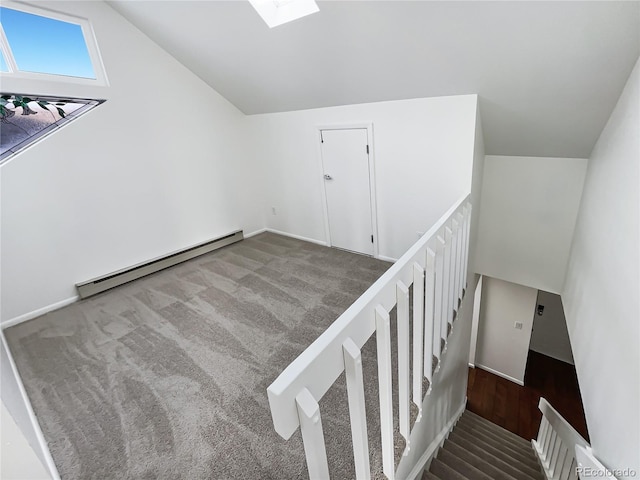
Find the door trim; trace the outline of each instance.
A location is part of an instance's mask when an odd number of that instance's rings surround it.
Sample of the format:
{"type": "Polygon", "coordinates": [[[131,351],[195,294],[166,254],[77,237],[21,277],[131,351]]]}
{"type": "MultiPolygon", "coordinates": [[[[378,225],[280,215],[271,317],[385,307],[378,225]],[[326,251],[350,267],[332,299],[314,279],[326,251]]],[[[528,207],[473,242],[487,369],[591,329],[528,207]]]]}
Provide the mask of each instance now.
{"type": "Polygon", "coordinates": [[[332,247],[329,223],[329,217],[326,190],[325,189],[326,183],[323,177],[324,173],[321,142],[323,130],[336,130],[365,129],[367,132],[367,143],[369,146],[368,162],[369,166],[369,183],[372,233],[374,237],[373,246],[373,258],[379,259],[379,241],[377,215],[377,199],[375,169],[375,149],[373,133],[373,122],[321,125],[316,125],[317,145],[317,161],[318,177],[321,184],[321,197],[323,209],[325,236],[327,246],[332,247]]]}

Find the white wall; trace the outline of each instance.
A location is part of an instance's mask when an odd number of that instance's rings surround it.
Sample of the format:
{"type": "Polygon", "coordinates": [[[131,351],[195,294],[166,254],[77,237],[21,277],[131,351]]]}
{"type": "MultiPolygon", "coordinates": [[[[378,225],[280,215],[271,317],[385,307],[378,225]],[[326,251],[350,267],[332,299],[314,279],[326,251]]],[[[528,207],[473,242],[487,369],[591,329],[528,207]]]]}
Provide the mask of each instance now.
{"type": "Polygon", "coordinates": [[[320,241],[326,241],[322,193],[323,184],[317,126],[373,123],[373,150],[376,177],[379,254],[386,257],[399,258],[417,239],[417,233],[426,231],[458,199],[471,190],[477,95],[464,96],[431,98],[334,107],[283,113],[256,115],[248,118],[251,128],[250,136],[268,168],[263,179],[266,189],[264,208],[267,227],[320,241]],[[271,215],[271,207],[276,207],[277,215],[271,215]]]}
{"type": "Polygon", "coordinates": [[[241,133],[243,114],[130,24],[104,2],[46,2],[47,8],[87,18],[92,22],[110,83],[110,87],[75,86],[57,82],[36,82],[2,77],[2,90],[15,92],[107,98],[106,103],[15,157],[1,168],[2,234],[2,322],[10,320],[75,296],[75,283],[241,228],[250,231],[263,227],[262,215],[252,192],[258,183],[252,176],[241,133]]]}
{"type": "MultiPolygon", "coordinates": [[[[52,82],[20,80],[2,76],[2,91],[33,94],[106,98],[106,103],[0,166],[1,323],[31,316],[75,297],[74,283],[240,228],[250,231],[263,227],[263,220],[253,192],[260,185],[252,175],[244,139],[240,135],[244,115],[130,24],[103,2],[47,2],[45,7],[91,20],[110,82],[110,87],[91,87],[52,82]]],[[[22,397],[5,349],[2,344],[2,400],[43,464],[49,454],[38,446],[38,430],[22,397]]]]}
{"type": "MultiPolygon", "coordinates": [[[[481,209],[481,203],[483,180],[485,156],[484,138],[483,134],[481,114],[479,106],[476,115],[476,126],[472,183],[471,198],[473,207],[471,224],[468,265],[468,278],[471,278],[472,273],[476,273],[475,266],[476,244],[478,240],[479,220],[481,209]]],[[[474,303],[471,322],[472,324],[469,351],[469,364],[475,366],[476,358],[477,338],[479,323],[479,315],[481,300],[482,284],[483,280],[481,276],[477,280],[477,286],[472,290],[474,297],[474,303]]]]}
{"type": "Polygon", "coordinates": [[[50,473],[52,478],[59,478],[54,464],[32,410],[14,364],[10,356],[4,333],[0,331],[0,392],[2,399],[2,407],[7,409],[12,419],[5,417],[3,412],[2,423],[6,420],[9,426],[2,425],[2,457],[3,462],[1,478],[13,478],[4,476],[4,447],[6,443],[14,443],[15,447],[14,453],[22,458],[12,458],[10,465],[16,466],[23,461],[36,457],[41,465],[46,466],[50,473]],[[11,428],[14,422],[18,429],[11,428]]]}
{"type": "Polygon", "coordinates": [[[0,450],[0,478],[11,480],[49,480],[51,477],[38,458],[30,447],[26,439],[5,407],[3,402],[0,407],[0,439],[1,443],[0,450]]]}
{"type": "Polygon", "coordinates": [[[632,468],[640,473],[640,355],[638,346],[640,338],[639,224],[640,106],[640,61],[635,67],[617,104],[591,155],[565,283],[562,295],[588,427],[595,454],[609,468],[632,468]]]}
{"type": "Polygon", "coordinates": [[[482,296],[477,344],[476,365],[517,383],[523,385],[537,293],[536,289],[485,276],[483,278],[482,296]],[[520,322],[524,325],[520,330],[515,328],[515,322],[520,322]]]}
{"type": "Polygon", "coordinates": [[[474,306],[472,314],[472,320],[469,355],[469,365],[475,368],[476,360],[477,342],[478,336],[480,317],[480,313],[482,293],[482,285],[484,277],[480,276],[478,283],[474,292],[474,306]]]}
{"type": "Polygon", "coordinates": [[[538,295],[537,305],[544,305],[543,315],[534,314],[533,329],[530,342],[529,349],[534,351],[570,364],[574,363],[561,297],[559,295],[539,290],[538,295]]]}
{"type": "Polygon", "coordinates": [[[481,205],[479,234],[476,253],[475,269],[478,273],[543,290],[560,294],[563,283],[587,165],[587,159],[492,156],[487,156],[485,160],[481,205]]]}
{"type": "Polygon", "coordinates": [[[480,215],[481,209],[482,194],[485,159],[485,151],[484,138],[480,108],[479,103],[476,113],[476,121],[475,140],[473,156],[473,167],[471,193],[471,200],[473,205],[470,236],[470,245],[468,261],[469,271],[476,273],[475,264],[475,258],[477,251],[475,247],[478,240],[480,215]]]}

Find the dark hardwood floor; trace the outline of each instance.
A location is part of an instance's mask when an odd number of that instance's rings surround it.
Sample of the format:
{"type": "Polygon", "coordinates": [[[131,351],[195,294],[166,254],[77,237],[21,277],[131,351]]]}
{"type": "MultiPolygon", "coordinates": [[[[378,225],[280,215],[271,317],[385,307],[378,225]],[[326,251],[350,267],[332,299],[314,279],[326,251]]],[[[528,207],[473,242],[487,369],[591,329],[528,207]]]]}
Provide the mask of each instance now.
{"type": "Polygon", "coordinates": [[[574,366],[529,350],[524,387],[479,368],[469,368],[468,396],[467,409],[528,440],[536,437],[541,419],[541,413],[538,409],[539,397],[544,397],[585,439],[589,440],[583,407],[574,366]]]}

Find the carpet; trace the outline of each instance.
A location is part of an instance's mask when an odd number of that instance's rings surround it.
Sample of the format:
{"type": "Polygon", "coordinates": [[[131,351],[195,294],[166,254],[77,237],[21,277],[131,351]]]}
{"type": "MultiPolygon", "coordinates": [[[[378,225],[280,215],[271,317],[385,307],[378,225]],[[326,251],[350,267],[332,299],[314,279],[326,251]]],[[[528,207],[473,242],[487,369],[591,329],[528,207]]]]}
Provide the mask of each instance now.
{"type": "MultiPolygon", "coordinates": [[[[274,432],[265,388],[391,265],[386,262],[281,236],[264,233],[5,330],[7,340],[62,479],[291,479],[308,477],[299,430],[286,442],[274,432]]],[[[332,479],[354,478],[354,472],[346,388],[343,375],[320,402],[332,479]]],[[[380,477],[381,465],[375,334],[363,349],[371,463],[374,477],[380,477]]]]}

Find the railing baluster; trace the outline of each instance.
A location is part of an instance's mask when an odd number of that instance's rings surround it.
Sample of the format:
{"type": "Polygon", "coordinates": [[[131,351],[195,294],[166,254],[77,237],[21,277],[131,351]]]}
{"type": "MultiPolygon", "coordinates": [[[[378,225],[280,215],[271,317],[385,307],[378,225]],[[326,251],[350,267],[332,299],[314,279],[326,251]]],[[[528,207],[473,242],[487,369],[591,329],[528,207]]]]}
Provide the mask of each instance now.
{"type": "Polygon", "coordinates": [[[450,322],[453,329],[454,311],[457,312],[458,308],[458,298],[455,287],[456,283],[456,278],[458,270],[458,257],[457,259],[458,249],[459,227],[457,220],[453,219],[452,222],[451,268],[450,281],[450,297],[451,301],[450,318],[450,322]]]}
{"type": "Polygon", "coordinates": [[[557,436],[552,448],[550,451],[548,466],[551,477],[553,477],[553,469],[559,453],[562,442],[561,437],[557,436]]]}
{"type": "Polygon", "coordinates": [[[434,324],[434,317],[435,311],[434,307],[435,295],[435,252],[431,249],[427,247],[426,258],[425,291],[425,299],[424,303],[425,307],[424,338],[424,362],[423,369],[424,375],[429,382],[429,389],[426,394],[429,394],[432,388],[433,360],[433,346],[434,324]]]}
{"type": "Polygon", "coordinates": [[[394,460],[393,425],[392,386],[391,361],[390,322],[389,313],[379,304],[375,309],[376,333],[379,385],[380,413],[381,436],[383,463],[383,472],[389,480],[393,480],[395,471],[394,460]]]}
{"type": "Polygon", "coordinates": [[[448,340],[448,326],[451,316],[452,303],[450,293],[451,260],[452,234],[452,230],[447,226],[445,230],[444,269],[443,286],[443,314],[441,320],[441,336],[444,341],[444,351],[446,351],[448,340]]]}
{"type": "Polygon", "coordinates": [[[559,478],[559,475],[556,475],[556,471],[562,473],[562,468],[569,449],[567,447],[564,443],[561,443],[557,454],[554,461],[552,462],[551,467],[550,474],[552,478],[559,478]]]}
{"type": "Polygon", "coordinates": [[[458,222],[460,226],[458,260],[459,260],[457,272],[457,277],[456,292],[457,298],[462,299],[463,295],[463,285],[464,255],[465,249],[466,225],[465,218],[462,212],[457,213],[458,222]]]}
{"type": "Polygon", "coordinates": [[[463,284],[465,291],[467,288],[467,282],[468,264],[469,254],[470,238],[471,220],[472,206],[469,202],[466,207],[466,227],[465,250],[463,276],[464,280],[463,284]]]}
{"type": "Polygon", "coordinates": [[[443,280],[444,276],[444,249],[445,241],[441,236],[437,236],[436,241],[436,257],[435,280],[435,304],[434,319],[433,342],[433,353],[438,361],[436,371],[440,369],[441,347],[441,331],[443,311],[443,288],[444,284],[443,280]]]}
{"type": "Polygon", "coordinates": [[[548,468],[550,456],[551,454],[551,450],[556,441],[557,437],[556,431],[552,429],[551,433],[547,439],[543,448],[543,454],[544,454],[543,458],[546,468],[548,468]]]}
{"type": "Polygon", "coordinates": [[[546,442],[551,433],[551,426],[546,417],[543,417],[544,428],[544,432],[542,437],[540,438],[539,443],[540,447],[542,448],[546,442]]]}
{"type": "Polygon", "coordinates": [[[423,337],[423,328],[424,322],[423,318],[424,304],[424,271],[418,263],[414,262],[413,267],[413,403],[419,408],[418,418],[421,418],[422,412],[422,402],[423,400],[422,391],[423,337]]]}
{"type": "MultiPolygon", "coordinates": [[[[409,443],[410,431],[410,356],[409,333],[409,292],[408,287],[401,281],[397,281],[396,286],[397,321],[398,361],[399,414],[399,426],[400,434],[406,439],[406,446],[405,453],[408,453],[410,447],[409,443]]],[[[414,311],[414,323],[420,323],[421,320],[416,320],[414,311]]],[[[414,294],[415,296],[416,286],[414,282],[414,294]]]]}
{"type": "Polygon", "coordinates": [[[573,457],[572,456],[572,461],[569,468],[569,474],[568,478],[571,480],[578,480],[577,466],[577,462],[575,458],[573,457]]]}
{"type": "Polygon", "coordinates": [[[350,337],[343,343],[343,353],[346,377],[353,447],[356,478],[367,480],[371,479],[369,456],[367,427],[364,388],[362,362],[360,350],[350,337]]]}
{"type": "Polygon", "coordinates": [[[308,389],[304,388],[296,397],[296,403],[300,424],[309,475],[311,480],[320,479],[325,480],[329,478],[329,474],[325,444],[319,407],[317,402],[308,389]]]}
{"type": "Polygon", "coordinates": [[[569,479],[571,475],[572,465],[574,461],[574,455],[568,452],[562,463],[562,467],[559,476],[558,475],[559,480],[565,480],[569,479]]]}

